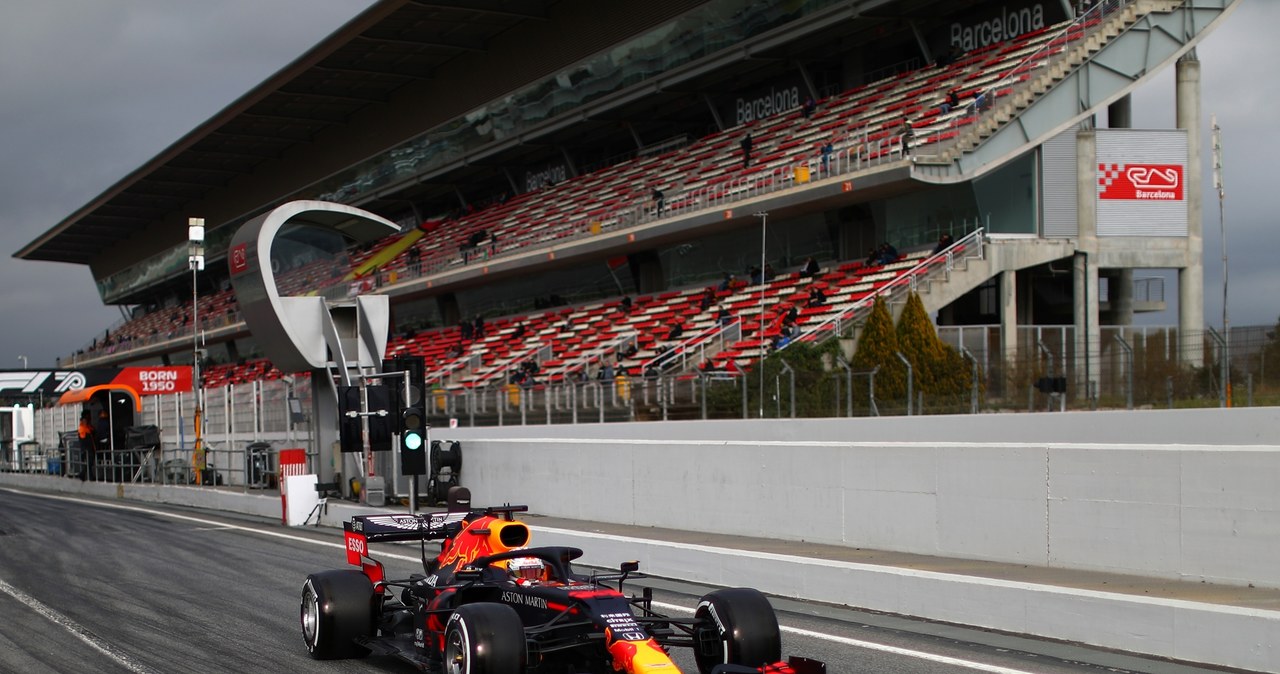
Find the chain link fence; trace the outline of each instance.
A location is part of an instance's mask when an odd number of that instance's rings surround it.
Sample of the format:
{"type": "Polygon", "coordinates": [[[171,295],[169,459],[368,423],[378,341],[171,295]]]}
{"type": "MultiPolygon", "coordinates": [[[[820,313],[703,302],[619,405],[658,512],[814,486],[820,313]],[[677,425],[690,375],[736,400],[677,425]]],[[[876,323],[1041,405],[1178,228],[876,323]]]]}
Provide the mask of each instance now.
{"type": "MultiPolygon", "coordinates": [[[[1001,345],[999,326],[946,326],[939,329],[939,338],[964,354],[966,388],[939,395],[922,389],[919,381],[909,381],[906,392],[892,397],[876,387],[878,368],[859,370],[848,364],[852,341],[844,339],[810,353],[784,350],[746,370],[667,373],[593,380],[428,390],[422,402],[432,428],[715,419],[851,417],[1115,409],[1266,406],[1280,404],[1280,346],[1274,326],[1233,327],[1228,335],[1212,330],[1184,335],[1168,327],[1105,327],[1086,349],[1071,326],[1021,326],[1014,344],[1001,345]]],[[[311,471],[320,455],[312,439],[312,381],[306,375],[203,390],[203,440],[207,463],[199,483],[248,490],[278,486],[279,452],[286,448],[306,448],[311,471]]],[[[196,483],[191,393],[146,397],[123,446],[99,452],[92,461],[79,447],[75,431],[79,411],[71,407],[51,407],[35,411],[36,442],[24,445],[21,458],[6,462],[6,469],[116,482],[196,483]]]]}

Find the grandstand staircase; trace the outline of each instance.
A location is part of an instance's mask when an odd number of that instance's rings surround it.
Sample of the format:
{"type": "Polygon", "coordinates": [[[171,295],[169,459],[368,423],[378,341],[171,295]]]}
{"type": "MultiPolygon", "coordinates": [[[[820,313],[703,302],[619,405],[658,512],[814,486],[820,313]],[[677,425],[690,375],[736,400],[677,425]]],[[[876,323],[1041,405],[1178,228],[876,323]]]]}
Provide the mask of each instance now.
{"type": "Polygon", "coordinates": [[[934,155],[918,155],[915,160],[918,165],[949,165],[962,156],[974,152],[1000,130],[1013,122],[1035,103],[1077,71],[1105,47],[1151,13],[1172,13],[1185,4],[1185,0],[1134,0],[1117,12],[1100,20],[1101,26],[1077,42],[1073,31],[1084,31],[1089,23],[1087,14],[1065,30],[1062,36],[1050,42],[1046,47],[1025,59],[1023,65],[1013,70],[1014,74],[1031,71],[1039,66],[1038,61],[1046,60],[1050,61],[1045,69],[1022,81],[1014,79],[1006,83],[998,83],[989,89],[994,93],[1009,85],[1015,90],[999,97],[991,112],[957,138],[956,142],[934,155]],[[1070,47],[1056,54],[1053,48],[1064,44],[1070,47]]]}
{"type": "MultiPolygon", "coordinates": [[[[931,313],[941,309],[978,287],[999,273],[1029,268],[1072,256],[1076,250],[1075,241],[1067,239],[997,239],[985,240],[983,255],[958,259],[956,264],[937,274],[924,277],[916,284],[915,289],[927,311],[931,313]]],[[[896,302],[895,308],[902,305],[896,302]]]]}

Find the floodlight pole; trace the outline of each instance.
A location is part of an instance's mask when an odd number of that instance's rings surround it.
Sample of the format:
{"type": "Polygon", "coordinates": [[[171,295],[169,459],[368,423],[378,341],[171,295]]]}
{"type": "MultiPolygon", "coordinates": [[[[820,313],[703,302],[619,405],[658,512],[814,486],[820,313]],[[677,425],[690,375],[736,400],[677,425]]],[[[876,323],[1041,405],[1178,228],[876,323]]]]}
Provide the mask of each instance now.
{"type": "Polygon", "coordinates": [[[760,294],[758,331],[760,346],[760,357],[758,363],[760,378],[759,418],[764,419],[764,377],[763,364],[766,356],[765,351],[765,275],[767,236],[767,225],[768,211],[760,211],[752,214],[761,219],[761,259],[759,271],[760,294]]]}
{"type": "Polygon", "coordinates": [[[204,218],[189,218],[189,267],[192,273],[192,298],[193,348],[192,375],[193,409],[193,430],[194,434],[193,455],[196,471],[196,485],[202,484],[205,460],[202,444],[199,359],[199,328],[197,272],[204,268],[204,218]]]}
{"type": "Polygon", "coordinates": [[[1221,130],[1216,120],[1216,114],[1211,114],[1214,175],[1214,181],[1219,200],[1220,232],[1222,245],[1223,297],[1222,306],[1223,344],[1223,381],[1220,401],[1223,407],[1231,407],[1230,350],[1230,331],[1228,301],[1228,253],[1224,210],[1225,194],[1222,176],[1222,163],[1221,130]]]}

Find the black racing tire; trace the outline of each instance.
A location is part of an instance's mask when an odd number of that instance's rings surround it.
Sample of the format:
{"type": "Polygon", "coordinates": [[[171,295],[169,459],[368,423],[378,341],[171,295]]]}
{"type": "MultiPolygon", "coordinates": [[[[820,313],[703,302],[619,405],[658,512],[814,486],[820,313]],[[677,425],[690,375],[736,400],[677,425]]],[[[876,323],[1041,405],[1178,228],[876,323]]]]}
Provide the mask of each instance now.
{"type": "Polygon", "coordinates": [[[443,659],[445,674],[514,674],[525,671],[527,656],[524,628],[520,617],[511,606],[494,603],[476,603],[459,606],[450,617],[445,636],[443,659]]]}
{"type": "Polygon", "coordinates": [[[303,585],[300,614],[304,642],[313,658],[325,660],[364,657],[369,651],[355,642],[356,638],[374,635],[377,600],[371,581],[360,571],[352,569],[320,572],[309,575],[303,585]]]}
{"type": "Polygon", "coordinates": [[[695,635],[694,654],[699,673],[708,674],[718,665],[726,664],[756,667],[777,662],[781,659],[781,637],[776,615],[766,597],[757,590],[750,588],[734,588],[713,591],[702,598],[695,612],[695,635]]]}

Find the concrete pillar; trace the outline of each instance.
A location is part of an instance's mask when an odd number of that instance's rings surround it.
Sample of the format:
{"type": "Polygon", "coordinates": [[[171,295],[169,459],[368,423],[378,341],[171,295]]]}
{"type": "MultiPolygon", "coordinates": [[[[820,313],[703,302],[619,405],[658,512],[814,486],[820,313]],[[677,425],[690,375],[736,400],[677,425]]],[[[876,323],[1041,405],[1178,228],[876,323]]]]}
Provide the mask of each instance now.
{"type": "MultiPolygon", "coordinates": [[[[335,421],[331,423],[312,423],[314,444],[309,450],[316,455],[314,467],[320,482],[332,482],[336,472],[343,472],[346,478],[361,474],[360,471],[344,465],[346,457],[339,449],[339,438],[338,425],[335,421]]],[[[315,369],[312,373],[311,381],[316,384],[312,393],[312,419],[328,419],[335,420],[339,418],[339,409],[336,385],[333,377],[327,370],[315,369]]],[[[347,493],[347,488],[342,486],[343,493],[347,493]]]]}
{"type": "Polygon", "coordinates": [[[1111,309],[1111,324],[1115,325],[1130,326],[1133,322],[1133,283],[1134,273],[1133,269],[1123,268],[1117,270],[1109,284],[1109,298],[1111,309]]]}
{"type": "Polygon", "coordinates": [[[1085,400],[1089,391],[1088,382],[1097,380],[1099,349],[1098,272],[1096,264],[1091,264],[1089,256],[1098,252],[1097,227],[1097,131],[1083,130],[1077,134],[1077,223],[1076,252],[1073,258],[1073,321],[1074,329],[1071,391],[1074,399],[1085,400]]]}
{"type": "Polygon", "coordinates": [[[1096,159],[1096,130],[1081,130],[1076,135],[1077,149],[1077,247],[1096,252],[1097,214],[1097,199],[1098,189],[1096,159]]]}
{"type": "Polygon", "coordinates": [[[1126,129],[1132,127],[1132,108],[1131,95],[1126,95],[1108,106],[1108,127],[1114,129],[1126,129]]]}
{"type": "Polygon", "coordinates": [[[1200,65],[1194,49],[1178,60],[1176,66],[1176,126],[1187,131],[1188,147],[1187,174],[1185,195],[1187,201],[1188,233],[1184,266],[1178,269],[1179,339],[1179,357],[1181,363],[1194,367],[1203,366],[1204,316],[1203,240],[1201,148],[1201,114],[1200,65]]]}
{"type": "Polygon", "coordinates": [[[1013,270],[1009,270],[1000,273],[1000,296],[1001,308],[1000,347],[1007,368],[1011,368],[1018,362],[1018,336],[1017,332],[1018,312],[1017,272],[1013,270]]]}
{"type": "Polygon", "coordinates": [[[1074,358],[1073,397],[1083,400],[1088,396],[1089,382],[1098,380],[1100,344],[1098,289],[1098,271],[1096,265],[1091,264],[1087,252],[1077,252],[1073,259],[1074,358]]]}

